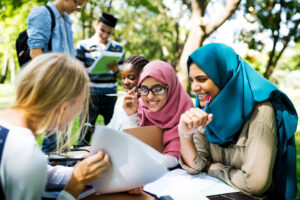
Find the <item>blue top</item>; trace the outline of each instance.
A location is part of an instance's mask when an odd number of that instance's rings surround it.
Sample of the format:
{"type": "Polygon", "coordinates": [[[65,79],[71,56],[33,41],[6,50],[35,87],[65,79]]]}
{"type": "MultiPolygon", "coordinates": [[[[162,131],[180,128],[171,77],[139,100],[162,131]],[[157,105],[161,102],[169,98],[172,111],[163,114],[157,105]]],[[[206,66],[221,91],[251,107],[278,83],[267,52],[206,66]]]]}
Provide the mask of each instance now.
{"type": "MultiPolygon", "coordinates": [[[[296,130],[298,121],[297,113],[292,103],[287,96],[270,82],[263,77],[235,53],[233,49],[223,44],[217,43],[212,43],[195,50],[189,57],[187,63],[189,72],[189,65],[193,62],[207,74],[220,90],[219,94],[215,98],[207,107],[207,112],[213,114],[214,118],[212,122],[206,127],[206,134],[209,142],[221,145],[225,145],[230,143],[240,135],[239,131],[250,116],[252,111],[257,103],[269,100],[272,104],[274,108],[276,116],[278,135],[278,150],[273,173],[276,190],[286,199],[294,199],[297,193],[296,176],[296,151],[294,134],[296,130]]],[[[199,107],[199,101],[196,101],[196,107],[199,107]]]]}
{"type": "MultiPolygon", "coordinates": [[[[40,6],[33,9],[30,13],[27,20],[28,26],[27,24],[28,43],[29,49],[42,48],[44,53],[48,52],[48,44],[51,33],[51,17],[50,13],[45,6],[40,6]]],[[[72,26],[69,16],[65,13],[61,16],[58,10],[52,2],[48,2],[48,4],[52,10],[54,14],[55,18],[55,26],[53,31],[52,40],[52,52],[60,52],[65,53],[66,44],[70,55],[74,57],[75,55],[73,43],[73,39],[72,26]],[[66,36],[67,42],[65,42],[64,37],[64,31],[66,31],[66,36]]]]}

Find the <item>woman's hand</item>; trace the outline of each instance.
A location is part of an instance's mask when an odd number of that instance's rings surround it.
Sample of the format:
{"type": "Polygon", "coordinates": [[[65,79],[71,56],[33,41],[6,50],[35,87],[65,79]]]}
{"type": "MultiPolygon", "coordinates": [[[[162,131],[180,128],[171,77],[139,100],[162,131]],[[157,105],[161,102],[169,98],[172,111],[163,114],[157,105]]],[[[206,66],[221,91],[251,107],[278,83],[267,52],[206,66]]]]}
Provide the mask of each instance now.
{"type": "Polygon", "coordinates": [[[109,167],[110,163],[108,154],[105,153],[99,150],[96,154],[89,156],[80,162],[75,165],[71,179],[69,180],[64,189],[66,191],[73,195],[76,199],[81,192],[85,185],[95,180],[100,176],[103,171],[109,167]]]}
{"type": "Polygon", "coordinates": [[[73,174],[78,181],[84,183],[84,185],[91,182],[99,177],[104,170],[108,168],[110,163],[108,154],[105,153],[99,150],[96,154],[89,156],[77,164],[74,168],[73,174]]]}
{"type": "Polygon", "coordinates": [[[135,87],[130,90],[129,90],[127,94],[124,98],[123,108],[128,116],[133,114],[137,112],[138,110],[138,96],[136,92],[135,93],[136,87],[135,87]]]}
{"type": "Polygon", "coordinates": [[[137,195],[141,194],[143,190],[143,186],[140,186],[140,187],[129,190],[128,193],[131,194],[137,195]]]}
{"type": "Polygon", "coordinates": [[[180,120],[178,127],[179,134],[186,137],[189,137],[200,127],[204,128],[207,125],[212,121],[213,117],[213,115],[212,114],[208,114],[204,111],[198,108],[191,108],[191,109],[187,111],[183,114],[181,115],[180,120]]]}

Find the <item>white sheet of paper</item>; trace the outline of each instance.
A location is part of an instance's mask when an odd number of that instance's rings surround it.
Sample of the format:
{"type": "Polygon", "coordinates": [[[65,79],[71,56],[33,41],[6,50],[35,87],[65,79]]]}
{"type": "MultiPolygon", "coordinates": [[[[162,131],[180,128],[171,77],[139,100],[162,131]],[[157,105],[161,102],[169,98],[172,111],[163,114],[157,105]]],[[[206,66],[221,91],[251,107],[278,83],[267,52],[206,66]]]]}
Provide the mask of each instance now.
{"type": "Polygon", "coordinates": [[[221,194],[225,193],[238,192],[238,191],[218,179],[205,174],[190,175],[184,170],[180,169],[176,169],[169,172],[159,179],[155,181],[144,186],[144,191],[154,194],[158,197],[169,196],[176,200],[187,199],[191,200],[202,199],[207,199],[206,196],[221,194]]]}
{"type": "Polygon", "coordinates": [[[151,147],[129,134],[105,126],[97,125],[93,137],[91,149],[91,154],[93,154],[99,150],[103,150],[109,154],[111,163],[111,166],[101,174],[100,178],[93,182],[92,184],[96,191],[102,194],[126,191],[146,184],[154,181],[168,172],[167,168],[163,164],[163,155],[151,147]]]}

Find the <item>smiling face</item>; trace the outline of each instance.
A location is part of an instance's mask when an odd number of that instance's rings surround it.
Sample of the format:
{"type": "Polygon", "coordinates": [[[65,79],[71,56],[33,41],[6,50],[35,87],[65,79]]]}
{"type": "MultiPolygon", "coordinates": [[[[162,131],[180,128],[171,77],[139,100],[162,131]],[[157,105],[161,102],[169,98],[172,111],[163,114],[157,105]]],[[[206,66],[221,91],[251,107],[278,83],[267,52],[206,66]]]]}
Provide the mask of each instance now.
{"type": "Polygon", "coordinates": [[[205,104],[207,96],[211,96],[210,101],[214,101],[212,100],[217,96],[220,91],[220,90],[214,83],[206,74],[203,70],[198,67],[195,63],[192,63],[190,66],[190,71],[189,75],[192,82],[192,83],[191,87],[193,92],[194,92],[198,95],[198,99],[200,103],[200,106],[204,108],[205,104]]]}
{"type": "MultiPolygon", "coordinates": [[[[166,88],[164,94],[154,95],[152,91],[149,91],[148,95],[142,96],[141,97],[144,103],[149,110],[149,111],[154,112],[156,112],[160,110],[164,107],[167,102],[168,99],[167,94],[167,90],[166,88]]],[[[148,77],[144,79],[145,80],[141,83],[140,87],[145,87],[149,89],[153,88],[155,86],[159,86],[166,87],[166,84],[162,83],[159,81],[151,77],[148,77]]]]}
{"type": "Polygon", "coordinates": [[[123,87],[124,87],[126,92],[127,92],[134,87],[137,86],[138,82],[139,75],[139,71],[135,69],[134,68],[131,64],[124,64],[122,67],[122,81],[123,87]]]}
{"type": "Polygon", "coordinates": [[[99,43],[106,45],[108,41],[114,30],[114,28],[107,25],[102,22],[96,22],[95,27],[96,31],[96,35],[98,35],[99,41],[99,43]]]}

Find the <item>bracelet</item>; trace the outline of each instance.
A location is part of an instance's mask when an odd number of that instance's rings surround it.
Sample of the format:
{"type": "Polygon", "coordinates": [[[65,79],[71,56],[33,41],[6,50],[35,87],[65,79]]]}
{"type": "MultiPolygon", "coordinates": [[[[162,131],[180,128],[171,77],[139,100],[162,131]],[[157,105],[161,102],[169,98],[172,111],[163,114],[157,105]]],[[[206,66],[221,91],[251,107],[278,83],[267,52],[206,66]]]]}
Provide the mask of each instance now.
{"type": "Polygon", "coordinates": [[[188,134],[180,133],[181,136],[185,138],[189,138],[194,134],[188,134]]]}

